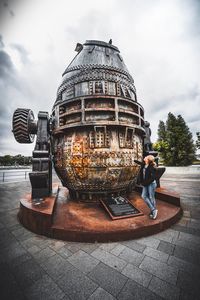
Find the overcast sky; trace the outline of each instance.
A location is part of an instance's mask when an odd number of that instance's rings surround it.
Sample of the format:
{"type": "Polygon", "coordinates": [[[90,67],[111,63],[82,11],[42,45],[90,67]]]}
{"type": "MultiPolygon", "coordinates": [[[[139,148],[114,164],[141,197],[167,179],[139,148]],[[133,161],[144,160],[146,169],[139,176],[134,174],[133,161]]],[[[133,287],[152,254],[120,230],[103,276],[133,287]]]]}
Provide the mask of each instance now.
{"type": "Polygon", "coordinates": [[[139,103],[143,105],[145,112],[145,119],[150,122],[152,131],[152,140],[156,141],[159,120],[166,121],[168,112],[182,115],[193,134],[194,139],[197,139],[195,133],[200,130],[200,0],[103,0],[99,1],[93,0],[11,0],[1,1],[0,13],[0,128],[0,155],[20,153],[26,155],[31,155],[34,145],[23,145],[16,142],[11,132],[13,111],[18,107],[31,108],[36,116],[39,110],[49,111],[50,114],[56,95],[56,91],[61,79],[61,75],[76,53],[74,51],[77,42],[84,43],[86,39],[95,39],[108,42],[111,37],[114,45],[118,47],[130,72],[134,79],[139,103]],[[2,4],[8,2],[8,5],[2,4]]]}

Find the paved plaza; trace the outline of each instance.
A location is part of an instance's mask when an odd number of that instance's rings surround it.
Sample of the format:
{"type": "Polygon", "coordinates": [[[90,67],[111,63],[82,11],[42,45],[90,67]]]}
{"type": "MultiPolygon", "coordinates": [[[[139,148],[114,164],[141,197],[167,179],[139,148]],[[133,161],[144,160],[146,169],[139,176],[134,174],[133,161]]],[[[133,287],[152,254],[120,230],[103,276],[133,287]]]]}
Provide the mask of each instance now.
{"type": "Polygon", "coordinates": [[[186,172],[167,172],[162,178],[161,185],[179,193],[181,197],[181,203],[184,213],[182,218],[177,224],[162,232],[148,237],[127,241],[111,243],[76,243],[50,239],[45,237],[36,235],[27,230],[20,225],[17,218],[20,198],[26,193],[30,191],[30,185],[28,181],[24,181],[16,183],[5,183],[0,185],[0,294],[0,300],[10,299],[17,300],[22,299],[33,300],[47,299],[65,300],[70,299],[109,300],[116,299],[125,300],[140,299],[144,300],[171,299],[191,300],[200,299],[200,173],[186,172]]]}

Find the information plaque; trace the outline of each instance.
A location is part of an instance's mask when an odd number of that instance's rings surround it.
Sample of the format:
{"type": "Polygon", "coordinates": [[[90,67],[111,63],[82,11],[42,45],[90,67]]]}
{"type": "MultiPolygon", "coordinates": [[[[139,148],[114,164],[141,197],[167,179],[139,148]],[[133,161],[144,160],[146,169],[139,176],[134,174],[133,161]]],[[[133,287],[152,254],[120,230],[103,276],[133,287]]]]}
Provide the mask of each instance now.
{"type": "Polygon", "coordinates": [[[101,200],[101,202],[103,206],[109,214],[110,216],[113,220],[137,216],[139,215],[143,215],[144,214],[140,212],[128,199],[121,196],[117,196],[119,197],[112,197],[107,199],[101,200]]]}

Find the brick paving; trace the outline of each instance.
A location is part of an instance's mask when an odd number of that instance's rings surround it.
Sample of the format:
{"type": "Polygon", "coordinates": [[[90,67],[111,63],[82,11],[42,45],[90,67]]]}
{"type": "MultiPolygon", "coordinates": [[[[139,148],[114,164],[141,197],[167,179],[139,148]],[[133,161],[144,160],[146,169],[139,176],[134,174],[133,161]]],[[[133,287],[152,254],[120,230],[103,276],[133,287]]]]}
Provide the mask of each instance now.
{"type": "Polygon", "coordinates": [[[127,241],[103,244],[99,243],[77,243],[55,240],[33,234],[21,226],[17,219],[20,198],[31,189],[28,182],[0,184],[0,296],[1,300],[12,299],[16,300],[26,299],[65,300],[69,299],[110,300],[116,299],[120,300],[145,299],[151,300],[164,299],[193,299],[200,299],[200,185],[200,174],[175,174],[171,175],[165,174],[162,180],[162,185],[180,193],[184,215],[180,221],[169,229],[157,234],[148,237],[127,241]]]}

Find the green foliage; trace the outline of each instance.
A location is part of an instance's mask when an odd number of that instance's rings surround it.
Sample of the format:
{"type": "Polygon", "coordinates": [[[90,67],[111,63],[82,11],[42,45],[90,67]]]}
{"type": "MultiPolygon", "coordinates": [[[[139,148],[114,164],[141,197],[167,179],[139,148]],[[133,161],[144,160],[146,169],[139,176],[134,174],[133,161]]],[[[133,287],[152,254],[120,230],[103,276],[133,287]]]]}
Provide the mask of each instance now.
{"type": "Polygon", "coordinates": [[[171,113],[169,113],[166,123],[162,121],[159,122],[158,131],[158,141],[154,144],[154,149],[159,152],[162,158],[165,165],[170,166],[184,166],[192,164],[195,157],[195,147],[193,142],[192,135],[181,114],[176,117],[171,113]]]}
{"type": "Polygon", "coordinates": [[[30,165],[31,163],[31,157],[29,157],[23,156],[19,154],[15,156],[8,155],[2,156],[0,156],[0,165],[4,166],[21,165],[30,165]]]}
{"type": "Polygon", "coordinates": [[[159,152],[163,153],[169,150],[169,145],[167,141],[161,140],[159,141],[158,141],[155,143],[153,145],[154,150],[158,151],[159,152]]]}
{"type": "Polygon", "coordinates": [[[166,136],[166,127],[164,122],[163,121],[159,121],[158,132],[158,141],[162,141],[165,140],[166,136]]]}
{"type": "Polygon", "coordinates": [[[197,132],[196,135],[197,135],[196,148],[199,149],[200,149],[200,132],[197,132]]]}

